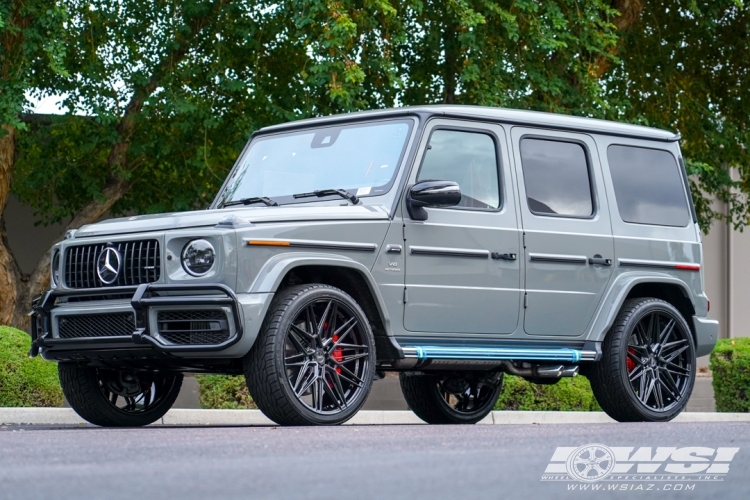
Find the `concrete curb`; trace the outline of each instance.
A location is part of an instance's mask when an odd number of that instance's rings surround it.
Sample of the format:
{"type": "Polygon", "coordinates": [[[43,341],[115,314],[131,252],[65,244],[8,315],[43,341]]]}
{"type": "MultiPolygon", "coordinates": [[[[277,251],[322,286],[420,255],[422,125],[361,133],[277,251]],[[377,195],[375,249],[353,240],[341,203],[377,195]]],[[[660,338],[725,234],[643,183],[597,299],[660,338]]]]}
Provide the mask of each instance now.
{"type": "MultiPolygon", "coordinates": [[[[158,422],[152,425],[177,426],[181,425],[248,426],[271,426],[275,424],[264,416],[259,410],[206,410],[172,409],[158,422]]],[[[614,423],[604,412],[516,411],[494,411],[479,424],[591,424],[614,423]]],[[[0,424],[13,425],[89,425],[70,408],[0,408],[0,424]]],[[[423,422],[410,411],[360,411],[347,425],[402,425],[423,424],[423,422]]],[[[710,413],[684,412],[673,421],[683,423],[708,422],[750,422],[750,413],[710,413]]]]}

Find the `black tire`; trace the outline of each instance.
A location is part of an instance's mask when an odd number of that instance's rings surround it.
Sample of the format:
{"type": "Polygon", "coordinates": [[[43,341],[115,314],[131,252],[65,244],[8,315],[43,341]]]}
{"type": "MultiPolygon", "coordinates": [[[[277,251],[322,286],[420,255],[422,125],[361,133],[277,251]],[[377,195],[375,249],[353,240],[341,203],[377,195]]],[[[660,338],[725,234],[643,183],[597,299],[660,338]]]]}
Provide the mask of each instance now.
{"type": "Polygon", "coordinates": [[[621,309],[602,346],[603,355],[601,361],[591,367],[588,374],[593,392],[598,402],[608,415],[619,422],[668,421],[676,417],[685,407],[692,391],[696,374],[695,349],[691,331],[684,317],[672,304],[656,298],[639,298],[626,301],[621,309]]]}
{"type": "Polygon", "coordinates": [[[278,294],[271,305],[254,345],[242,362],[248,389],[258,407],[268,418],[281,425],[338,425],[352,418],[367,400],[374,379],[376,358],[373,335],[367,317],[355,300],[340,289],[320,284],[308,284],[289,287],[278,294]],[[313,319],[307,322],[308,314],[312,314],[313,319]]]}
{"type": "Polygon", "coordinates": [[[401,372],[400,383],[405,400],[413,412],[421,419],[429,424],[474,424],[485,418],[492,410],[502,390],[503,373],[474,373],[441,375],[401,372]]]}
{"type": "Polygon", "coordinates": [[[96,369],[67,363],[59,363],[58,369],[61,386],[66,399],[77,414],[92,424],[105,427],[137,427],[150,424],[162,418],[174,403],[180,391],[183,378],[182,374],[159,375],[151,373],[135,373],[96,369]],[[126,377],[126,384],[121,383],[126,377]]]}

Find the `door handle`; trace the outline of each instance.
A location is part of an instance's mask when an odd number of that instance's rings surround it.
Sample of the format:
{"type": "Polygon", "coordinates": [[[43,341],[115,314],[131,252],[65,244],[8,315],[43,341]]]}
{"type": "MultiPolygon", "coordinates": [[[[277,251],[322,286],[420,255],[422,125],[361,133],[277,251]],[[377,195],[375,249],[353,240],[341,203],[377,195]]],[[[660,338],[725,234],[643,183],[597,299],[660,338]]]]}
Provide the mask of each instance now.
{"type": "Polygon", "coordinates": [[[516,253],[506,253],[492,252],[491,254],[491,258],[497,260],[501,260],[514,261],[518,258],[516,253]]]}
{"type": "Polygon", "coordinates": [[[596,265],[611,266],[612,264],[612,260],[610,259],[603,258],[600,256],[596,256],[588,259],[588,263],[592,265],[596,265]]]}

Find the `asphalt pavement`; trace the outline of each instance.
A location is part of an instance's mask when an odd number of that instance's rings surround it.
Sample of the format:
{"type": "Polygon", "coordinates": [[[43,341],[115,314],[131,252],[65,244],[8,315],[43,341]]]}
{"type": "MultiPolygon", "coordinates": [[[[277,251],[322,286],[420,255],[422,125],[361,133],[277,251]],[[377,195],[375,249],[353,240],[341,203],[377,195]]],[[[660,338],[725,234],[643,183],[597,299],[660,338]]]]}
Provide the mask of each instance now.
{"type": "Polygon", "coordinates": [[[586,498],[750,498],[750,423],[670,423],[644,424],[428,426],[421,425],[357,426],[318,428],[244,427],[152,427],[137,429],[105,429],[86,426],[56,427],[0,426],[0,499],[115,499],[298,498],[417,499],[586,498]],[[576,455],[571,449],[595,442],[614,450],[618,467],[628,467],[621,461],[642,461],[644,467],[662,467],[654,474],[636,476],[611,473],[600,481],[588,482],[544,473],[565,467],[564,457],[576,455]],[[717,470],[727,473],[698,475],[665,473],[665,464],[656,465],[673,451],[669,450],[660,457],[657,448],[703,447],[665,459],[673,467],[714,467],[720,459],[709,454],[720,447],[740,449],[736,454],[725,451],[717,470]],[[672,463],[676,459],[689,462],[681,465],[672,463]]]}

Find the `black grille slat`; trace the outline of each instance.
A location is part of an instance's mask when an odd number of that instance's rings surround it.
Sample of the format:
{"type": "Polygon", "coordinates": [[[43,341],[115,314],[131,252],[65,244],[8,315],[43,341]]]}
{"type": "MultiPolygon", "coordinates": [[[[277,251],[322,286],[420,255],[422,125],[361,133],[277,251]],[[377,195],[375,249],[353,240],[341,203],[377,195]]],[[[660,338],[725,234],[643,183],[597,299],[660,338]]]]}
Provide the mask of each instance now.
{"type": "Polygon", "coordinates": [[[58,316],[58,330],[60,338],[83,338],[120,336],[127,337],[131,336],[135,329],[134,314],[128,312],[120,313],[89,315],[58,316]]]}
{"type": "Polygon", "coordinates": [[[142,259],[142,254],[143,242],[139,242],[138,257],[137,265],[138,273],[138,280],[140,281],[142,280],[142,276],[141,276],[143,268],[142,259]]]}
{"type": "Polygon", "coordinates": [[[146,273],[146,281],[150,280],[149,279],[149,271],[148,267],[152,264],[149,263],[149,259],[151,256],[151,242],[149,241],[146,245],[146,264],[143,269],[146,273]]]}
{"type": "Polygon", "coordinates": [[[213,345],[220,344],[228,340],[230,336],[226,314],[219,310],[170,311],[159,311],[157,317],[159,333],[162,337],[173,344],[186,345],[213,345]],[[211,326],[219,322],[221,326],[218,330],[211,326]]]}
{"type": "Polygon", "coordinates": [[[87,247],[85,252],[86,254],[86,258],[85,262],[86,264],[83,269],[84,273],[84,277],[87,287],[92,287],[91,278],[89,271],[89,265],[86,265],[91,262],[91,246],[87,247]]]}
{"type": "Polygon", "coordinates": [[[151,239],[118,243],[114,246],[121,254],[121,268],[117,279],[110,285],[106,285],[100,281],[97,271],[97,261],[102,252],[106,249],[107,245],[103,244],[81,245],[69,247],[65,252],[65,284],[71,288],[94,288],[114,286],[139,285],[143,283],[151,283],[159,280],[161,272],[160,263],[160,249],[158,240],[151,239]],[[154,268],[146,270],[146,266],[154,268]]]}

